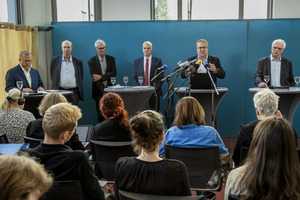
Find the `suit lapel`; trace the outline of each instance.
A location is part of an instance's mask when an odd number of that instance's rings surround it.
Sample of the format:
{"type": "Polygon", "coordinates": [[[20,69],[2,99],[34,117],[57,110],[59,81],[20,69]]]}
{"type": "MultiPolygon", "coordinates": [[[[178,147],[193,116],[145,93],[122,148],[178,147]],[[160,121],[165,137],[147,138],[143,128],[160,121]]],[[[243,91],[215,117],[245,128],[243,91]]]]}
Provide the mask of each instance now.
{"type": "Polygon", "coordinates": [[[96,53],[96,66],[98,66],[97,69],[99,75],[102,75],[102,70],[99,58],[99,57],[96,53]]]}
{"type": "Polygon", "coordinates": [[[286,67],[287,65],[286,60],[281,57],[281,65],[280,80],[280,84],[283,85],[284,85],[284,80],[286,80],[285,76],[286,74],[286,67]]]}
{"type": "Polygon", "coordinates": [[[22,76],[22,80],[25,80],[25,83],[23,83],[23,87],[26,88],[26,85],[29,89],[30,87],[30,86],[25,75],[23,71],[20,67],[21,67],[19,63],[18,67],[19,65],[18,71],[21,76],[22,76]]]}

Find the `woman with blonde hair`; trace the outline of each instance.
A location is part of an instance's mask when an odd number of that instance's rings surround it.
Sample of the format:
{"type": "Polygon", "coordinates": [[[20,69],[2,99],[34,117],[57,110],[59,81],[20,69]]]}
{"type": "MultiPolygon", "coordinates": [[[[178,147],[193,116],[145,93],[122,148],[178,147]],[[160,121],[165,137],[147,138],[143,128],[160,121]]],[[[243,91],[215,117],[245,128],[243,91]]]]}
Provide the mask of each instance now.
{"type": "MultiPolygon", "coordinates": [[[[67,100],[61,93],[57,92],[50,92],[43,98],[38,108],[40,116],[44,116],[47,109],[54,105],[58,103],[67,102],[67,100]]],[[[29,123],[29,124],[26,131],[26,135],[33,138],[44,139],[44,131],[42,127],[42,122],[43,118],[39,118],[29,123]]],[[[78,134],[75,133],[70,140],[65,144],[70,147],[74,150],[83,150],[84,152],[84,147],[82,143],[79,140],[78,134]]]]}
{"type": "Polygon", "coordinates": [[[15,88],[14,88],[9,91],[7,96],[3,103],[2,103],[0,111],[0,132],[6,134],[10,143],[24,143],[24,139],[23,138],[26,134],[26,129],[29,123],[35,119],[34,115],[31,113],[22,109],[24,109],[25,99],[21,91],[15,88]]]}
{"type": "Polygon", "coordinates": [[[137,157],[122,157],[117,161],[115,169],[115,182],[114,186],[116,199],[119,199],[119,190],[122,190],[150,194],[165,195],[180,196],[191,195],[186,167],[181,161],[160,158],[158,154],[159,145],[163,137],[164,127],[162,116],[157,112],[150,110],[146,110],[135,116],[130,120],[132,138],[135,147],[135,151],[140,155],[137,157]]]}
{"type": "Polygon", "coordinates": [[[228,150],[225,146],[219,134],[213,127],[205,125],[205,113],[202,107],[198,101],[193,97],[189,96],[183,98],[179,100],[176,106],[176,111],[174,123],[174,126],[167,130],[162,143],[160,146],[160,155],[164,154],[164,144],[176,146],[189,147],[204,147],[219,146],[220,154],[228,154],[228,150]]]}
{"type": "Polygon", "coordinates": [[[260,121],[254,130],[254,134],[246,161],[244,165],[233,170],[232,170],[227,179],[225,190],[225,200],[227,200],[230,194],[237,196],[244,200],[272,200],[276,199],[283,200],[287,199],[292,200],[300,200],[300,167],[295,144],[295,138],[293,130],[290,124],[286,119],[279,117],[271,117],[264,120],[260,121]]]}
{"type": "Polygon", "coordinates": [[[53,182],[53,179],[51,175],[47,173],[42,165],[36,162],[31,158],[25,156],[7,155],[0,155],[0,189],[1,193],[0,196],[0,200],[38,200],[51,186],[53,182]]]}

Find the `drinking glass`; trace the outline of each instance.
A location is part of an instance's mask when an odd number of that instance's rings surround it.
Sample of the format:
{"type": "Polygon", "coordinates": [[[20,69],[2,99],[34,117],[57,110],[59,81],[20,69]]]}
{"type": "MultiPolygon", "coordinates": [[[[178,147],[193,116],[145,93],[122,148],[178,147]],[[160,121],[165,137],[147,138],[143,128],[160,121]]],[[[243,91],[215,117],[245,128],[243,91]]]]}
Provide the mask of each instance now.
{"type": "Polygon", "coordinates": [[[116,77],[111,77],[111,83],[113,84],[113,88],[116,82],[116,77]]]}
{"type": "Polygon", "coordinates": [[[23,81],[17,81],[16,84],[19,90],[21,90],[23,86],[23,81]]]}
{"type": "Polygon", "coordinates": [[[123,76],[123,81],[125,84],[126,89],[127,88],[128,78],[128,76],[123,76]]]}
{"type": "Polygon", "coordinates": [[[264,78],[265,83],[268,85],[268,83],[270,80],[270,76],[269,75],[265,75],[264,78]]]}
{"type": "Polygon", "coordinates": [[[138,76],[138,81],[140,85],[140,89],[143,82],[143,76],[138,76]]]}
{"type": "Polygon", "coordinates": [[[298,85],[300,81],[300,76],[295,76],[295,78],[294,79],[297,85],[297,89],[298,87],[298,85]]]}

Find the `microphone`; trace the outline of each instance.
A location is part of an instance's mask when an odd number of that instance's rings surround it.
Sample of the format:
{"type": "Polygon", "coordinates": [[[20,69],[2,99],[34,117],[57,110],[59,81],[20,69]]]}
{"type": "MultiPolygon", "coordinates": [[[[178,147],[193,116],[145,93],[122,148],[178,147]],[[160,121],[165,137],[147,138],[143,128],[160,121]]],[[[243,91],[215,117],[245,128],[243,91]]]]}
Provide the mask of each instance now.
{"type": "Polygon", "coordinates": [[[203,59],[202,63],[204,67],[208,70],[209,67],[210,69],[210,66],[205,59],[204,61],[203,59]]]}
{"type": "Polygon", "coordinates": [[[197,71],[199,67],[200,66],[202,61],[200,59],[196,62],[195,62],[194,66],[197,71]]]}
{"type": "Polygon", "coordinates": [[[169,67],[167,65],[163,65],[163,66],[157,69],[158,70],[165,70],[169,67]]]}
{"type": "Polygon", "coordinates": [[[195,59],[191,61],[190,60],[189,65],[193,65],[200,59],[195,59]]]}

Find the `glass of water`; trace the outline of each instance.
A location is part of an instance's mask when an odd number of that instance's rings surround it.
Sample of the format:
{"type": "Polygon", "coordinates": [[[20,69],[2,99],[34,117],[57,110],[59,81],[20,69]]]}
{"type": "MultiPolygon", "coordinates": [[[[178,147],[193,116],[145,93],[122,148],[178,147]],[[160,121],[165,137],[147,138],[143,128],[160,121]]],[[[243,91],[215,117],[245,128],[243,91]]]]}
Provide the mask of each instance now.
{"type": "Polygon", "coordinates": [[[111,83],[113,84],[113,88],[116,82],[116,77],[111,77],[111,83]]]}
{"type": "Polygon", "coordinates": [[[300,76],[295,76],[295,78],[294,79],[297,85],[297,89],[298,87],[298,85],[300,81],[300,76]]]}
{"type": "Polygon", "coordinates": [[[128,78],[128,76],[123,76],[123,81],[125,84],[126,89],[127,88],[128,78]]]}
{"type": "Polygon", "coordinates": [[[23,81],[17,81],[16,84],[19,90],[21,90],[23,87],[23,81]]]}
{"type": "Polygon", "coordinates": [[[268,83],[270,80],[270,76],[269,75],[265,75],[264,78],[265,83],[268,85],[268,83]]]}
{"type": "Polygon", "coordinates": [[[140,89],[141,88],[142,84],[144,80],[143,81],[143,76],[138,76],[138,81],[140,85],[140,89]]]}

